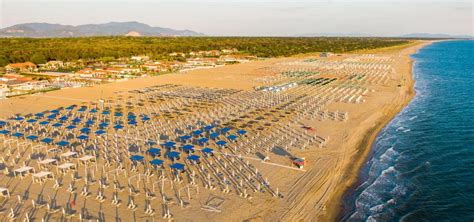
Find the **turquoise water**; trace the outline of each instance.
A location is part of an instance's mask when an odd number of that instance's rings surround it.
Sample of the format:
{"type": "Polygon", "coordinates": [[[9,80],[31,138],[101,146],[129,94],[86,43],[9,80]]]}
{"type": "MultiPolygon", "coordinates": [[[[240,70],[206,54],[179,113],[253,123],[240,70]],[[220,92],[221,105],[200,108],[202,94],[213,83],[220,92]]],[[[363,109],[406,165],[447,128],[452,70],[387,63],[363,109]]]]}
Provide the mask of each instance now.
{"type": "Polygon", "coordinates": [[[474,221],[474,40],[438,42],[423,48],[413,56],[415,62],[414,71],[416,95],[412,102],[380,132],[372,148],[372,152],[360,173],[358,184],[345,195],[343,212],[340,219],[344,221],[474,221]]]}

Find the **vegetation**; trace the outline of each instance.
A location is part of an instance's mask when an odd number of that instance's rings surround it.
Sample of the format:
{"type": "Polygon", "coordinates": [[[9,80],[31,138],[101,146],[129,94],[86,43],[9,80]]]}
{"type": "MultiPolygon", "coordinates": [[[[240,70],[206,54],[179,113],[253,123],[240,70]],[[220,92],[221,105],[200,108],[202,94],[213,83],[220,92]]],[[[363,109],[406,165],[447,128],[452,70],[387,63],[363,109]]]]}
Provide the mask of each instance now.
{"type": "Polygon", "coordinates": [[[194,51],[237,48],[241,53],[264,57],[288,56],[303,53],[328,51],[338,53],[359,50],[366,50],[403,44],[409,42],[405,40],[382,38],[314,38],[292,37],[138,37],[83,37],[79,38],[0,38],[0,67],[10,63],[31,61],[39,63],[49,60],[74,61],[80,59],[101,59],[108,60],[112,58],[126,57],[134,55],[147,55],[155,59],[175,59],[168,55],[173,52],[189,52],[194,51]]]}

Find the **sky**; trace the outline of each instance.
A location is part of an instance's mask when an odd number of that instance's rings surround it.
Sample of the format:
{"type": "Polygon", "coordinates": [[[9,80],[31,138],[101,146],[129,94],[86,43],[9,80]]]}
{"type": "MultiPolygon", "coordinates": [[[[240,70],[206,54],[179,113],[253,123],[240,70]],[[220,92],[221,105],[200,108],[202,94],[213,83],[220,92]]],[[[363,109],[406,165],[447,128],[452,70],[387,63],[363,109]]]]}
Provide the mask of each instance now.
{"type": "Polygon", "coordinates": [[[394,36],[411,33],[439,33],[457,35],[473,35],[473,1],[468,0],[292,0],[173,0],[75,0],[0,0],[0,27],[4,28],[15,24],[33,22],[43,22],[64,24],[69,25],[94,24],[110,22],[138,21],[153,26],[164,27],[181,30],[187,29],[211,35],[226,36],[289,36],[316,33],[330,33],[339,34],[348,33],[381,36],[394,36]]]}

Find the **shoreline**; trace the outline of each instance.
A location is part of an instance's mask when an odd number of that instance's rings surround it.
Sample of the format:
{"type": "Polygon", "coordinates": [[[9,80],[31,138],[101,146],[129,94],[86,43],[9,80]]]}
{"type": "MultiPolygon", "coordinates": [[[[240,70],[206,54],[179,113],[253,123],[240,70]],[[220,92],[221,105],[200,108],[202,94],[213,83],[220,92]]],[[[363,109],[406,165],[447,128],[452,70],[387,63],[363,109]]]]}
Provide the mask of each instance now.
{"type": "Polygon", "coordinates": [[[337,221],[341,219],[343,211],[343,196],[354,188],[359,180],[360,170],[367,160],[372,149],[374,141],[384,127],[386,126],[412,101],[416,94],[415,87],[414,89],[415,81],[413,71],[414,65],[414,61],[410,56],[417,53],[419,49],[426,47],[436,41],[430,41],[428,42],[422,42],[400,50],[410,50],[407,56],[409,60],[410,71],[408,74],[407,83],[405,86],[406,93],[403,98],[402,102],[391,108],[389,113],[384,113],[384,117],[376,122],[375,126],[371,127],[358,142],[356,148],[357,152],[351,159],[352,167],[345,166],[343,173],[341,178],[349,178],[346,180],[342,180],[343,183],[334,191],[332,196],[327,203],[333,203],[334,208],[328,208],[324,214],[319,219],[322,221],[337,221]]]}

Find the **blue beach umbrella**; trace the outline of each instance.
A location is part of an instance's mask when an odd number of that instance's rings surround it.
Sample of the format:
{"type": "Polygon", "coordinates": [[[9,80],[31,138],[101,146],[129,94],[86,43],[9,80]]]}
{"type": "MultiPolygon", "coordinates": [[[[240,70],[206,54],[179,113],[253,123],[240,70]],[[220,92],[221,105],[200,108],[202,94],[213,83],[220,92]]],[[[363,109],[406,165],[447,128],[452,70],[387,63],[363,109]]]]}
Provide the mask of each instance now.
{"type": "Polygon", "coordinates": [[[62,147],[69,145],[69,142],[63,140],[58,142],[55,144],[62,147]]]}
{"type": "Polygon", "coordinates": [[[87,135],[81,135],[77,137],[77,138],[81,140],[85,140],[89,138],[87,135]]]}
{"type": "Polygon", "coordinates": [[[12,136],[16,137],[20,138],[18,137],[23,137],[24,134],[19,132],[15,132],[17,133],[12,134],[12,136]]]}
{"type": "Polygon", "coordinates": [[[217,139],[215,138],[219,137],[219,133],[215,132],[212,133],[208,136],[212,139],[217,139]]]}
{"type": "Polygon", "coordinates": [[[102,130],[99,130],[95,131],[96,136],[97,135],[101,135],[106,133],[106,131],[102,130]]]}
{"type": "Polygon", "coordinates": [[[200,151],[203,153],[208,156],[211,155],[213,155],[213,149],[209,148],[204,148],[200,151]]]}
{"type": "Polygon", "coordinates": [[[245,135],[247,132],[248,131],[244,130],[240,129],[242,130],[237,131],[237,134],[241,135],[245,135]]]}
{"type": "Polygon", "coordinates": [[[135,162],[139,161],[143,161],[144,159],[144,157],[140,155],[132,155],[130,158],[131,160],[135,162]]]}
{"type": "Polygon", "coordinates": [[[184,145],[182,146],[182,150],[188,153],[194,152],[194,146],[189,144],[184,145]]]}
{"type": "Polygon", "coordinates": [[[184,171],[185,167],[185,165],[181,163],[174,163],[170,165],[171,169],[173,169],[181,172],[184,171]]]}
{"type": "Polygon", "coordinates": [[[26,137],[26,138],[30,140],[34,140],[38,139],[38,136],[34,135],[30,135],[26,137]]]}
{"type": "Polygon", "coordinates": [[[171,151],[167,153],[166,156],[170,159],[174,161],[174,160],[178,160],[180,157],[180,153],[175,151],[171,151]]]}
{"type": "Polygon", "coordinates": [[[217,141],[216,144],[220,146],[224,146],[228,143],[226,141],[220,140],[221,141],[217,141]]]}
{"type": "Polygon", "coordinates": [[[29,119],[25,122],[32,123],[37,122],[37,120],[35,119],[29,119]]]}
{"type": "Polygon", "coordinates": [[[147,150],[147,154],[148,153],[153,157],[160,156],[161,149],[157,148],[151,148],[147,150]]]}
{"type": "Polygon", "coordinates": [[[155,166],[163,166],[161,165],[165,162],[162,160],[158,159],[154,159],[150,161],[149,162],[149,163],[155,166]]]}
{"type": "Polygon", "coordinates": [[[201,156],[196,155],[191,155],[186,158],[189,160],[197,163],[201,162],[199,161],[200,157],[201,156]]]}
{"type": "Polygon", "coordinates": [[[52,142],[53,140],[50,138],[43,138],[41,141],[45,143],[49,143],[48,144],[52,142]]]}

